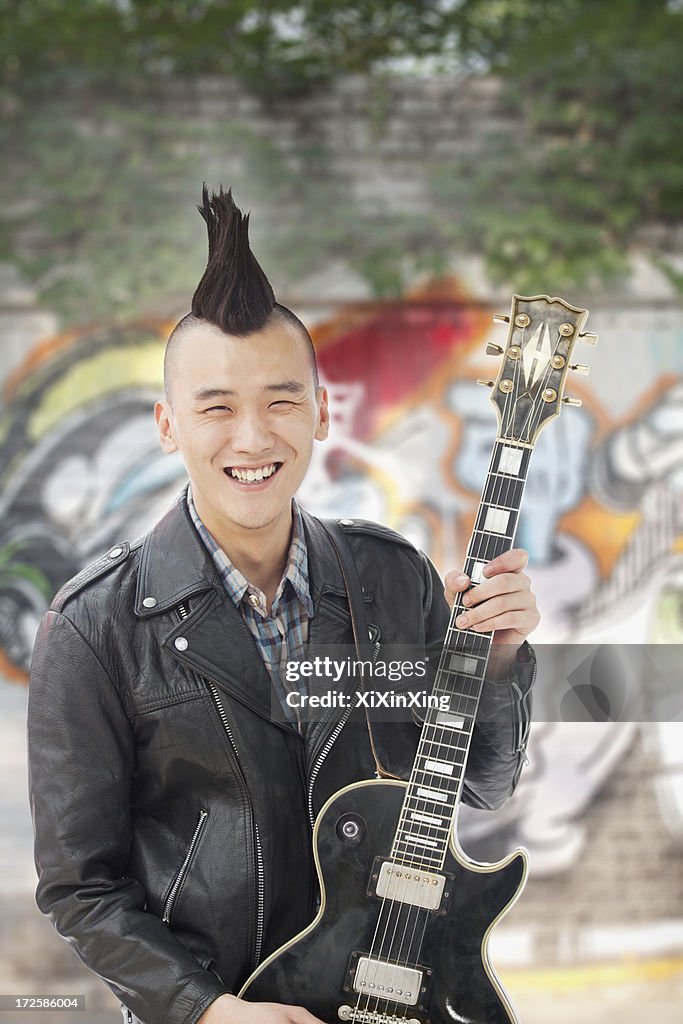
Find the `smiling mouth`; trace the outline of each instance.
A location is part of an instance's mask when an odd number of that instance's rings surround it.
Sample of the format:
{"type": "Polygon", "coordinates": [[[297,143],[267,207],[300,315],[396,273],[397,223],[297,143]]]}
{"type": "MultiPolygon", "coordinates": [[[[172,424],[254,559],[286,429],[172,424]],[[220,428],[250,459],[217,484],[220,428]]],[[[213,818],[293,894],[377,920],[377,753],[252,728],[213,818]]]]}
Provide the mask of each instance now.
{"type": "Polygon", "coordinates": [[[223,470],[227,475],[241,483],[252,484],[257,484],[269,479],[278,472],[283,462],[274,462],[269,464],[257,467],[227,467],[223,470]]]}

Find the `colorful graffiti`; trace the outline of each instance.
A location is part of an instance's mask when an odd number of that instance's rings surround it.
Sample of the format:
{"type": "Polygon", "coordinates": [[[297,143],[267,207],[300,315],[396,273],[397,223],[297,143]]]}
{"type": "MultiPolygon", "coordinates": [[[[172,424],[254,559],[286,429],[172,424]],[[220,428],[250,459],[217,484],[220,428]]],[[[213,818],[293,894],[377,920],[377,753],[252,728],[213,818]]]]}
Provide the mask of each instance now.
{"type": "MultiPolygon", "coordinates": [[[[0,659],[4,677],[25,682],[36,625],[59,585],[118,540],[138,537],[157,519],[186,479],[181,460],[161,454],[150,409],[160,390],[163,344],[171,323],[152,321],[62,335],[38,346],[4,385],[5,408],[0,424],[0,659]]],[[[463,295],[456,280],[448,279],[409,294],[401,303],[350,306],[314,330],[322,377],[329,389],[333,416],[330,439],[318,447],[300,498],[314,513],[359,516],[384,522],[406,534],[444,570],[460,564],[476,510],[497,420],[486,391],[472,383],[477,376],[491,377],[491,361],[482,355],[491,313],[463,295]]],[[[573,387],[584,407],[566,411],[552,430],[541,433],[531,465],[517,541],[530,551],[530,567],[544,618],[537,642],[649,641],[678,643],[683,629],[683,387],[675,377],[655,377],[632,413],[613,423],[597,388],[573,387]]],[[[578,723],[535,726],[530,748],[532,764],[515,796],[499,816],[462,815],[464,833],[474,845],[493,831],[514,831],[534,851],[538,872],[563,870],[577,855],[583,841],[575,818],[600,789],[633,740],[636,724],[621,722],[590,733],[578,723]],[[557,801],[552,751],[564,750],[572,775],[571,800],[557,801]]],[[[671,833],[683,839],[683,764],[673,756],[672,736],[663,728],[654,735],[668,766],[658,785],[671,833]]]]}

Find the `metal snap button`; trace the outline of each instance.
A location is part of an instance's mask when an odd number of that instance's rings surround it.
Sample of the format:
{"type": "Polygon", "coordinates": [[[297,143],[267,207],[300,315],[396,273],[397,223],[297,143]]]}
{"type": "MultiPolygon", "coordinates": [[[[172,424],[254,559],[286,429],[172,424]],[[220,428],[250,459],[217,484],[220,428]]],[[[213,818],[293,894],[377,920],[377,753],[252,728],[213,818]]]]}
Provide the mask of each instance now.
{"type": "Polygon", "coordinates": [[[156,598],[151,597],[144,598],[142,603],[144,607],[151,608],[155,607],[158,603],[156,598]]]}
{"type": "Polygon", "coordinates": [[[347,518],[343,518],[339,520],[338,519],[339,524],[345,526],[350,526],[354,525],[354,520],[352,519],[347,518]]]}
{"type": "Polygon", "coordinates": [[[115,547],[108,552],[108,557],[112,558],[116,558],[123,553],[123,547],[115,547]]]}
{"type": "Polygon", "coordinates": [[[176,638],[174,642],[175,648],[180,651],[186,651],[189,645],[186,638],[181,636],[176,638]]]}

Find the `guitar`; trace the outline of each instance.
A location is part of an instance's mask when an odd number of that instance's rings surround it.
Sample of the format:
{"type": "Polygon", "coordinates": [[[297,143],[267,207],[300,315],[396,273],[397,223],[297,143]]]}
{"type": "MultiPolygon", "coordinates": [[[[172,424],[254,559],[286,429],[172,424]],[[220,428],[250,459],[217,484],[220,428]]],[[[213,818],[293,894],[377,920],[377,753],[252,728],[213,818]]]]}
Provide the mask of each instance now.
{"type": "MultiPolygon", "coordinates": [[[[243,999],[302,1005],[325,1022],[349,1021],[361,1024],[508,1024],[518,1019],[489,962],[486,945],[493,926],[516,900],[526,880],[528,856],[521,847],[494,865],[470,861],[456,842],[455,823],[471,740],[493,635],[458,629],[454,623],[462,607],[460,594],[454,603],[432,691],[440,700],[427,711],[409,782],[379,779],[349,785],[332,796],[320,810],[312,839],[322,898],[317,916],[306,929],[268,957],[252,974],[238,994],[243,999]]],[[[531,454],[540,431],[560,413],[562,404],[581,405],[580,400],[562,396],[568,369],[586,374],[588,367],[568,363],[577,338],[596,344],[597,336],[581,332],[588,312],[547,296],[513,296],[510,316],[495,315],[494,322],[509,324],[506,347],[489,343],[486,354],[504,356],[497,379],[478,381],[488,387],[497,412],[498,432],[464,567],[473,587],[480,583],[484,564],[512,546],[531,454]]]]}

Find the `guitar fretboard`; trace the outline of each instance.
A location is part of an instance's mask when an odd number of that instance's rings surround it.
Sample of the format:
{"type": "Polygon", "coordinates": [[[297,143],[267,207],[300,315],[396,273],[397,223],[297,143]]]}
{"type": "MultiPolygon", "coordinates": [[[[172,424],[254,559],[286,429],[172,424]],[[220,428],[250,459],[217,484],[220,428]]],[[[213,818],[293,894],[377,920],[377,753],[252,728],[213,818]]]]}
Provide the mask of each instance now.
{"type": "MultiPolygon", "coordinates": [[[[439,870],[443,865],[463,780],[467,758],[490,651],[492,634],[455,627],[455,620],[465,608],[459,595],[454,604],[432,692],[441,707],[430,707],[427,713],[391,853],[392,860],[429,870],[439,870]]],[[[464,569],[475,587],[483,580],[482,571],[485,564],[512,547],[532,448],[499,437],[495,442],[479,509],[465,559],[464,569]]]]}

